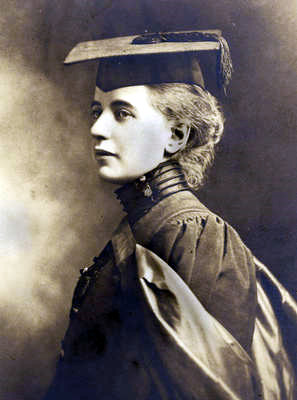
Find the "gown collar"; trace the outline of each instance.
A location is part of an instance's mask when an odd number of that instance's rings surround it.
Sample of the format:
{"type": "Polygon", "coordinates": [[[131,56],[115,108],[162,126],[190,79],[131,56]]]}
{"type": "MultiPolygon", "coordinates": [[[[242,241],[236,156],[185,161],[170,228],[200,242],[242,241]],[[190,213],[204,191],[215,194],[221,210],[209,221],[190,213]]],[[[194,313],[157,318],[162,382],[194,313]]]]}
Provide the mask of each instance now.
{"type": "Polygon", "coordinates": [[[130,224],[132,225],[140,218],[148,212],[152,207],[165,198],[181,191],[191,190],[187,183],[181,167],[177,161],[173,160],[168,160],[168,161],[161,163],[158,167],[141,177],[132,182],[126,184],[114,192],[120,201],[125,212],[127,212],[130,224]]]}

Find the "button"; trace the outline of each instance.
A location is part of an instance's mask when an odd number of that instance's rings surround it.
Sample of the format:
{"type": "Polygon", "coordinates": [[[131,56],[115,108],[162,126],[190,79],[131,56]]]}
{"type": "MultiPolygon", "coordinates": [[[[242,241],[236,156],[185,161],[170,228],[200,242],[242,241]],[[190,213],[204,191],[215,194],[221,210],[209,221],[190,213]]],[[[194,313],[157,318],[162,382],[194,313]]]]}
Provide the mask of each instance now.
{"type": "Polygon", "coordinates": [[[81,275],[82,275],[88,272],[88,267],[85,267],[81,269],[80,270],[81,275]]]}

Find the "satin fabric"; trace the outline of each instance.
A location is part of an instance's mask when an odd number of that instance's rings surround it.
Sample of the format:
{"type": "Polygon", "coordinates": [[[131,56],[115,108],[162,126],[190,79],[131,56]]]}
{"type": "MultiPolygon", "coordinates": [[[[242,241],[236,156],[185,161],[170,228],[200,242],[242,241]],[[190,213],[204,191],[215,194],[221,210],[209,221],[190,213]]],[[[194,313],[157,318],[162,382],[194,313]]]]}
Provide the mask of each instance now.
{"type": "MultiPolygon", "coordinates": [[[[154,253],[133,241],[133,236],[127,223],[123,223],[121,228],[113,239],[113,244],[117,262],[120,267],[124,283],[138,281],[139,285],[134,284],[134,291],[138,290],[144,316],[145,326],[156,353],[153,360],[160,360],[148,364],[160,393],[160,398],[165,400],[174,398],[187,400],[202,399],[221,399],[244,400],[260,398],[267,400],[294,400],[294,375],[285,350],[275,314],[268,298],[260,283],[261,274],[265,275],[277,289],[280,295],[285,298],[296,321],[296,303],[272,275],[265,266],[255,259],[258,272],[257,288],[258,292],[258,306],[252,348],[252,358],[248,354],[233,336],[207,311],[185,283],[172,268],[154,253]],[[159,374],[159,363],[166,369],[168,379],[164,382],[159,374]],[[131,251],[135,248],[134,269],[131,260],[131,251]],[[129,265],[125,262],[125,258],[129,260],[129,265]],[[134,280],[130,274],[135,274],[134,280]]],[[[144,357],[151,357],[144,349],[144,357]]]]}
{"type": "Polygon", "coordinates": [[[294,299],[274,276],[265,265],[255,258],[254,259],[257,270],[257,284],[258,306],[253,340],[252,351],[253,357],[260,377],[262,382],[263,398],[272,400],[285,399],[295,399],[297,395],[295,385],[294,372],[282,339],[286,332],[282,332],[277,317],[281,318],[281,313],[285,314],[289,319],[291,323],[291,328],[297,327],[297,305],[294,299]],[[277,297],[278,295],[281,306],[278,310],[278,316],[274,311],[268,293],[275,292],[277,297]],[[264,278],[267,281],[265,290],[261,283],[264,278]],[[271,290],[267,290],[267,285],[269,285],[271,290]]]}

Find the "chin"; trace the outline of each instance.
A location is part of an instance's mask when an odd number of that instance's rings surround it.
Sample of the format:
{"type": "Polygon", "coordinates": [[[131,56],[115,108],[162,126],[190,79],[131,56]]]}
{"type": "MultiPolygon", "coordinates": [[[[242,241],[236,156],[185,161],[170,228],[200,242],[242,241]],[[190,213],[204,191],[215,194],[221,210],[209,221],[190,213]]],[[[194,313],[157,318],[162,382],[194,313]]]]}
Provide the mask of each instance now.
{"type": "Polygon", "coordinates": [[[134,177],[133,177],[118,175],[110,173],[110,171],[104,171],[100,168],[98,172],[98,175],[103,181],[111,183],[117,185],[123,185],[127,183],[131,182],[138,178],[141,175],[134,177]]]}

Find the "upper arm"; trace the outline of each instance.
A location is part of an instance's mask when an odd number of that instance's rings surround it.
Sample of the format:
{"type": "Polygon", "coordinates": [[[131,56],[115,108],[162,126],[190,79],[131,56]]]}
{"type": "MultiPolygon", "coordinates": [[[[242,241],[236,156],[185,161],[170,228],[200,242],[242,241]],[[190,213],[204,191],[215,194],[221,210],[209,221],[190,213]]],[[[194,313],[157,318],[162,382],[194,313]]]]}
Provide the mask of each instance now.
{"type": "Polygon", "coordinates": [[[254,324],[257,299],[256,292],[256,282],[254,264],[252,255],[243,243],[235,230],[214,214],[201,214],[197,212],[185,214],[166,222],[153,237],[148,247],[157,254],[173,268],[188,285],[207,310],[227,328],[241,343],[245,348],[250,345],[254,324]]]}
{"type": "Polygon", "coordinates": [[[198,254],[197,255],[201,235],[205,226],[207,217],[199,214],[200,213],[193,213],[182,214],[177,217],[172,218],[164,223],[162,227],[154,234],[148,247],[157,254],[173,268],[182,278],[188,285],[191,281],[193,270],[195,266],[198,254]]]}

